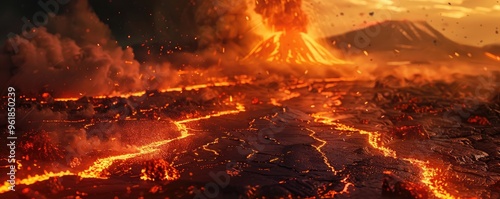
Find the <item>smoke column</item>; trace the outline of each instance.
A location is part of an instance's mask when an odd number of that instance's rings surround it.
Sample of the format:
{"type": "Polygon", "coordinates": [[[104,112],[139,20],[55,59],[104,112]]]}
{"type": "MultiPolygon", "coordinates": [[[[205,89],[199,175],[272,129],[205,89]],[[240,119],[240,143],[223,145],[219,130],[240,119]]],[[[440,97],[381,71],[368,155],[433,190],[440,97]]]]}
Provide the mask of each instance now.
{"type": "Polygon", "coordinates": [[[308,19],[306,14],[302,8],[302,0],[255,0],[255,12],[259,14],[264,18],[264,22],[267,26],[275,31],[289,31],[293,30],[301,32],[307,32],[308,19]]]}

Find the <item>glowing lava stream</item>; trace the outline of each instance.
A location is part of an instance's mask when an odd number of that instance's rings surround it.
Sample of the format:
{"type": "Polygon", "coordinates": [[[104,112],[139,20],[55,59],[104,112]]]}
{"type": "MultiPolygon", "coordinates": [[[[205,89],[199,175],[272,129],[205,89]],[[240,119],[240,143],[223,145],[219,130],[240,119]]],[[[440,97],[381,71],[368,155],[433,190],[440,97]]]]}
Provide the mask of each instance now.
{"type": "MultiPolygon", "coordinates": [[[[111,156],[106,158],[102,158],[95,161],[94,164],[87,169],[78,173],[74,173],[70,171],[55,172],[49,172],[41,175],[29,176],[26,179],[18,180],[16,185],[30,185],[39,182],[47,180],[53,177],[58,177],[74,175],[80,176],[82,178],[102,178],[102,172],[116,161],[121,160],[125,160],[133,158],[144,155],[151,154],[155,152],[159,151],[158,147],[165,145],[173,141],[179,140],[187,137],[193,135],[188,133],[188,127],[184,124],[196,121],[232,114],[236,114],[245,111],[245,107],[241,104],[237,104],[236,110],[223,111],[200,117],[196,118],[191,118],[179,121],[175,121],[174,123],[180,132],[182,134],[178,137],[167,140],[164,140],[155,142],[139,147],[137,152],[130,153],[121,155],[111,156]]],[[[5,182],[3,186],[0,187],[0,194],[9,191],[9,183],[5,182]]]]}
{"type": "Polygon", "coordinates": [[[326,155],[321,149],[322,147],[326,145],[327,142],[325,140],[319,139],[319,138],[315,136],[316,132],[310,129],[305,129],[310,132],[312,133],[308,135],[310,136],[310,137],[317,141],[321,142],[321,144],[317,146],[316,145],[312,145],[321,155],[324,162],[327,167],[328,167],[336,176],[337,172],[334,167],[330,164],[328,159],[326,155]]]}
{"type": "Polygon", "coordinates": [[[292,63],[299,64],[310,63],[327,65],[338,64],[340,65],[345,64],[351,64],[350,62],[335,58],[328,50],[319,44],[307,34],[303,32],[290,31],[288,32],[282,31],[275,33],[270,37],[257,45],[243,60],[248,60],[259,59],[273,62],[292,63]]]}
{"type": "MultiPolygon", "coordinates": [[[[185,91],[196,90],[211,87],[223,87],[234,86],[240,84],[246,84],[251,83],[251,80],[241,80],[237,82],[227,82],[229,81],[211,83],[194,85],[164,89],[159,90],[160,93],[173,92],[180,92],[185,91]]],[[[92,98],[98,99],[102,99],[116,97],[127,98],[132,96],[137,97],[141,96],[146,94],[146,91],[137,91],[139,92],[134,92],[123,94],[118,94],[103,96],[95,96],[92,98]]],[[[79,99],[80,98],[71,97],[67,98],[54,98],[54,101],[75,101],[79,99]]]]}
{"type": "Polygon", "coordinates": [[[206,144],[202,146],[203,150],[210,152],[216,155],[220,155],[219,154],[216,150],[210,149],[207,147],[214,144],[217,144],[219,142],[219,138],[216,138],[215,140],[206,144]]]}
{"type": "MultiPolygon", "coordinates": [[[[317,145],[312,145],[321,155],[323,161],[327,167],[331,170],[334,175],[337,175],[338,171],[336,171],[334,167],[330,164],[329,160],[325,153],[322,151],[322,147],[326,145],[327,142],[315,136],[316,132],[310,129],[306,128],[307,131],[311,132],[311,134],[309,134],[310,137],[317,141],[321,143],[320,145],[316,146],[317,145]]],[[[329,197],[333,198],[335,195],[340,194],[348,193],[349,191],[348,190],[350,186],[354,186],[354,184],[350,182],[347,181],[349,177],[350,176],[346,176],[341,182],[343,182],[344,186],[342,190],[338,192],[334,190],[331,190],[327,192],[322,194],[325,197],[329,197]]]]}
{"type": "MultiPolygon", "coordinates": [[[[430,167],[428,162],[411,158],[401,158],[401,159],[409,162],[416,167],[421,169],[422,178],[421,182],[426,185],[431,192],[438,198],[442,198],[449,199],[458,198],[460,197],[453,196],[443,188],[446,187],[446,183],[438,179],[437,180],[437,175],[438,169],[430,167]]],[[[358,129],[336,122],[335,123],[335,119],[329,118],[318,113],[312,115],[316,122],[322,123],[328,125],[334,126],[335,130],[359,132],[359,133],[364,135],[368,135],[368,140],[370,145],[374,148],[382,152],[384,156],[393,158],[398,159],[395,151],[389,148],[384,146],[381,142],[381,134],[377,132],[370,132],[358,129]]]]}

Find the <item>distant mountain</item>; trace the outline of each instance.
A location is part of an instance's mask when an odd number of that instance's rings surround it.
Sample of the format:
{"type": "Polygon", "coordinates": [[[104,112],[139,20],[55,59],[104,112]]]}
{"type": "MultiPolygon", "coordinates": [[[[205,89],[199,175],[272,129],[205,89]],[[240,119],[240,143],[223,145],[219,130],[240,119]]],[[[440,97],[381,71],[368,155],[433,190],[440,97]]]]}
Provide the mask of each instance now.
{"type": "Polygon", "coordinates": [[[484,50],[490,53],[500,56],[500,44],[489,44],[491,45],[487,45],[483,47],[484,50]]]}
{"type": "Polygon", "coordinates": [[[325,38],[327,41],[332,44],[347,56],[367,55],[375,55],[370,57],[383,61],[408,61],[418,63],[425,63],[435,61],[444,61],[452,59],[474,61],[481,60],[486,58],[484,49],[477,47],[460,44],[449,39],[426,22],[424,21],[386,21],[340,35],[325,38]]]}

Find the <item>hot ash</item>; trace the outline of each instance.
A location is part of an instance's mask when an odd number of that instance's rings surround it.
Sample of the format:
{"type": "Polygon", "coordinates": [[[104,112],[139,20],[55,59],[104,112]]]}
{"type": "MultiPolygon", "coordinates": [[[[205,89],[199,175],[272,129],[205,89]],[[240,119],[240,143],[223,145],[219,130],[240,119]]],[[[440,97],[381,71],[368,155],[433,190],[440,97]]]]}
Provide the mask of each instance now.
{"type": "Polygon", "coordinates": [[[32,131],[24,135],[25,140],[20,143],[20,147],[25,154],[23,157],[24,160],[29,160],[30,158],[36,160],[53,161],[63,159],[65,151],[53,141],[50,136],[48,132],[44,131],[39,132],[37,131],[32,131]]]}
{"type": "Polygon", "coordinates": [[[335,58],[328,50],[319,44],[307,34],[308,21],[306,13],[302,10],[302,0],[255,0],[255,11],[262,16],[263,22],[272,32],[270,36],[255,47],[245,59],[258,59],[272,62],[300,64],[308,63],[329,65],[336,64],[347,64],[348,62],[335,58]]]}
{"type": "Polygon", "coordinates": [[[148,161],[144,163],[143,164],[145,168],[141,170],[141,174],[140,179],[143,180],[148,181],[146,180],[153,181],[170,181],[178,179],[180,176],[179,171],[169,164],[169,163],[162,159],[158,159],[160,160],[154,160],[148,161]]]}

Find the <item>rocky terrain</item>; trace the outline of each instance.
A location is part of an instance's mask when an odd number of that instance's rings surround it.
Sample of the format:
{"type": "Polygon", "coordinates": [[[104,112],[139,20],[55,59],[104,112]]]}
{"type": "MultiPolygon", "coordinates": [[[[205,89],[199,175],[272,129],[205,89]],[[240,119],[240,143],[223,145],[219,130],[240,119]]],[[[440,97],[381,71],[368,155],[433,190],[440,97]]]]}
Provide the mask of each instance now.
{"type": "Polygon", "coordinates": [[[250,83],[227,86],[212,86],[191,90],[165,92],[149,91],[140,96],[104,98],[83,97],[75,101],[59,101],[55,99],[26,99],[18,105],[23,119],[18,126],[22,135],[18,153],[22,155],[18,167],[16,192],[2,192],[2,198],[213,198],[268,198],[291,197],[382,198],[496,198],[500,196],[499,144],[500,101],[498,89],[498,73],[487,76],[458,76],[452,81],[427,80],[417,76],[407,79],[390,76],[372,81],[332,79],[286,79],[256,78],[250,83]]]}

